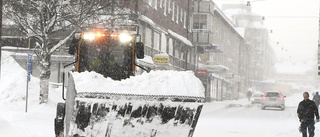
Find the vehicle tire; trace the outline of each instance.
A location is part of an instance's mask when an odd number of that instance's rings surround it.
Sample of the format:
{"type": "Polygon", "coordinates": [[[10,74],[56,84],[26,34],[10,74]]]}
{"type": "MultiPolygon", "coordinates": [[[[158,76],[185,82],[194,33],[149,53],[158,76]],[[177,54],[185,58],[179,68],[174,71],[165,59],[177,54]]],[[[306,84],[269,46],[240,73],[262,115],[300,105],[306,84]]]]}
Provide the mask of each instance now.
{"type": "Polygon", "coordinates": [[[57,121],[56,117],[54,120],[55,126],[54,124],[55,132],[56,137],[63,137],[63,128],[64,128],[62,123],[58,122],[57,121]]]}
{"type": "Polygon", "coordinates": [[[265,106],[261,106],[261,109],[264,110],[265,110],[265,106]]]}

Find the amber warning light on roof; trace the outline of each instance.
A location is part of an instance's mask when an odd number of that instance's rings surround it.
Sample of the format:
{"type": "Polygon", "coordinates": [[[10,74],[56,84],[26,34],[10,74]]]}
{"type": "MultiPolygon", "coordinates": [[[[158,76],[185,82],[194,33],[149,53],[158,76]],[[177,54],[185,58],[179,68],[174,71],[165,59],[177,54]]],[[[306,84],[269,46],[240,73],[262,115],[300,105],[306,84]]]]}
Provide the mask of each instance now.
{"type": "Polygon", "coordinates": [[[126,43],[129,42],[133,40],[133,36],[130,34],[125,32],[119,33],[114,33],[98,32],[86,32],[82,34],[82,38],[89,41],[98,40],[102,38],[109,37],[115,38],[116,39],[120,39],[118,40],[122,43],[126,43]]]}

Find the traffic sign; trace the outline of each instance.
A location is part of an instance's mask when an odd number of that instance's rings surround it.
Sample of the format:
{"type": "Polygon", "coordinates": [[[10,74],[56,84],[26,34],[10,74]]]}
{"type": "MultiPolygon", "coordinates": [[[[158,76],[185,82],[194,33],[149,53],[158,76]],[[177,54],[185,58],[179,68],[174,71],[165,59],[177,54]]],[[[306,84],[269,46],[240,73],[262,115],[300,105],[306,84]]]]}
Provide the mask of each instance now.
{"type": "Polygon", "coordinates": [[[28,54],[27,67],[27,79],[29,82],[31,78],[30,77],[30,76],[32,72],[32,54],[28,54]]]}

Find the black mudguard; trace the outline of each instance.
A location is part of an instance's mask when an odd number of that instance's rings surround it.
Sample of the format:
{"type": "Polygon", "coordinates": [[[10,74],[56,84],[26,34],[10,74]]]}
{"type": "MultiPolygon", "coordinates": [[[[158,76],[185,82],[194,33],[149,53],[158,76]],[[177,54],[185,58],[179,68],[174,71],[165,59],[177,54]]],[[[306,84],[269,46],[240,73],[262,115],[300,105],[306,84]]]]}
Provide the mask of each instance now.
{"type": "Polygon", "coordinates": [[[65,110],[65,103],[58,103],[57,106],[56,114],[56,118],[54,120],[54,128],[56,137],[63,137],[64,128],[64,124],[65,110]]]}

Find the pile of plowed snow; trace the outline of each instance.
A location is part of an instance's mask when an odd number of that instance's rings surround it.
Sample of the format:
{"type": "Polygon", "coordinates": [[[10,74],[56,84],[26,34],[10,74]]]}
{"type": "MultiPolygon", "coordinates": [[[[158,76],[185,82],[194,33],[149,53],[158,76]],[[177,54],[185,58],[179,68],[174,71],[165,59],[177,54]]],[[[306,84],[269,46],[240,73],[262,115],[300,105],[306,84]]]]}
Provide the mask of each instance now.
{"type": "Polygon", "coordinates": [[[178,71],[168,70],[166,71],[152,71],[149,73],[143,73],[142,75],[138,75],[125,80],[119,81],[115,81],[110,78],[105,78],[101,75],[94,72],[73,73],[73,77],[75,82],[77,92],[95,92],[120,93],[131,94],[154,95],[168,95],[189,96],[204,97],[204,88],[200,80],[196,77],[192,71],[178,71]]]}

